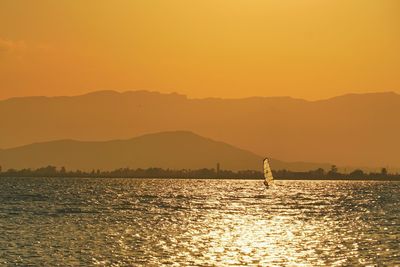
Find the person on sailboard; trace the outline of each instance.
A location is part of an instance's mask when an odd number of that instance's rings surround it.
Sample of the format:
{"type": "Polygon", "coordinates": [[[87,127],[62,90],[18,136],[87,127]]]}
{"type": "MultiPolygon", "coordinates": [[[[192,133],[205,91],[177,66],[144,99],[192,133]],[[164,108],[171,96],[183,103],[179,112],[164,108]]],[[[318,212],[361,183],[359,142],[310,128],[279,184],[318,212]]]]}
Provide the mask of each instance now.
{"type": "Polygon", "coordinates": [[[270,159],[266,158],[263,160],[264,174],[264,185],[268,188],[273,182],[274,177],[273,179],[272,171],[269,164],[269,160],[270,159]]]}

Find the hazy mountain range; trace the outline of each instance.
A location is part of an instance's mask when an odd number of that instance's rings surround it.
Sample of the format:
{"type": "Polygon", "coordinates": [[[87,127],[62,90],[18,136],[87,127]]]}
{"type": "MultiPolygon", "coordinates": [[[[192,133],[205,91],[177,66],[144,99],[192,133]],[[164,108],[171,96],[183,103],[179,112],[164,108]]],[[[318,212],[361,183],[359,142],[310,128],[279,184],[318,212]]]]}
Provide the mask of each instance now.
{"type": "MultiPolygon", "coordinates": [[[[222,169],[235,170],[261,170],[263,157],[222,142],[218,142],[186,131],[175,131],[144,135],[126,140],[118,140],[99,142],[86,142],[70,140],[64,140],[40,143],[10,149],[0,150],[0,161],[4,169],[14,168],[18,169],[27,168],[37,168],[50,165],[71,169],[90,170],[95,169],[110,170],[127,167],[132,168],[143,168],[156,167],[176,169],[188,169],[215,168],[218,162],[222,169]]],[[[293,163],[282,162],[272,158],[271,163],[275,169],[308,170],[320,167],[328,168],[329,164],[323,165],[297,162],[293,163]]]]}
{"type": "MultiPolygon", "coordinates": [[[[328,162],[339,165],[375,167],[400,167],[400,119],[400,95],[394,93],[352,94],[319,101],[309,101],[287,97],[255,97],[243,99],[190,99],[182,95],[140,91],[120,93],[112,91],[102,91],[79,96],[67,97],[32,97],[16,98],[0,101],[1,128],[0,133],[0,148],[9,148],[37,142],[65,139],[96,141],[119,139],[127,139],[143,134],[166,131],[187,130],[214,140],[219,140],[252,152],[256,155],[267,155],[285,161],[320,162],[328,162]]],[[[216,158],[212,158],[207,165],[214,166],[216,158]]]]}

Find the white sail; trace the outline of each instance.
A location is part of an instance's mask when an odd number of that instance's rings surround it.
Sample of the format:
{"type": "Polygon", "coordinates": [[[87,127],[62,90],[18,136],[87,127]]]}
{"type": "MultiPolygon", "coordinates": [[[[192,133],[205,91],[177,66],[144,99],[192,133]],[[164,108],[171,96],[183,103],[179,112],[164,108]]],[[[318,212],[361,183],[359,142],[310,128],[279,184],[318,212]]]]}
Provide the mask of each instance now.
{"type": "Polygon", "coordinates": [[[270,167],[268,158],[265,158],[264,161],[264,165],[263,163],[264,169],[264,175],[265,181],[263,182],[267,185],[269,185],[273,183],[273,176],[272,171],[270,167]]]}

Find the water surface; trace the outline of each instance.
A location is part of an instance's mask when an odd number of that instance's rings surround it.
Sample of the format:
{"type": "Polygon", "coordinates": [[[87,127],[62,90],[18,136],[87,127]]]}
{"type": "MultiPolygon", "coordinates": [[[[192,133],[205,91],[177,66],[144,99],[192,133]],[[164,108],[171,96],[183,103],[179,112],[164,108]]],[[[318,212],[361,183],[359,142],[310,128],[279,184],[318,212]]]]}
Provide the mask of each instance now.
{"type": "Polygon", "coordinates": [[[352,265],[393,266],[400,265],[400,182],[320,181],[278,181],[274,187],[265,191],[261,181],[218,180],[106,179],[36,178],[0,178],[0,265],[11,266],[67,266],[97,265],[104,266],[256,266],[347,266],[352,265]]]}

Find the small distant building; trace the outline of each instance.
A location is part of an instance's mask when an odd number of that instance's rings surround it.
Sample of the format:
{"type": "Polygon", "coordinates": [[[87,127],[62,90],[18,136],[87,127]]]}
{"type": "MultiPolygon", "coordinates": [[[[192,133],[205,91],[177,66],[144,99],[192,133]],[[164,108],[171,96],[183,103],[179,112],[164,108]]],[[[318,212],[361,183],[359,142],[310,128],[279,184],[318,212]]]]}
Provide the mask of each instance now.
{"type": "Polygon", "coordinates": [[[216,168],[216,173],[218,174],[220,171],[220,163],[217,163],[216,168]]]}

